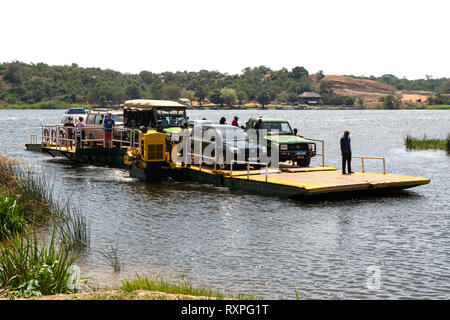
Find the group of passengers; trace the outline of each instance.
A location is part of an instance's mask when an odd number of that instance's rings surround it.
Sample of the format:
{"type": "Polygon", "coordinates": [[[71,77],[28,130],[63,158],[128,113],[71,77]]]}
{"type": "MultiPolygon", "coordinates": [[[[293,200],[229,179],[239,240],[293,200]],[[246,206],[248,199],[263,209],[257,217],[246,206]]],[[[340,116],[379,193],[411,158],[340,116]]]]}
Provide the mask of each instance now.
{"type": "MultiPolygon", "coordinates": [[[[84,122],[84,117],[80,116],[77,123],[75,125],[72,117],[68,117],[68,119],[64,126],[66,130],[68,143],[65,144],[68,146],[73,147],[74,132],[74,128],[76,128],[77,148],[83,148],[83,143],[81,143],[85,140],[86,134],[86,126],[84,122]]],[[[103,122],[104,134],[104,139],[105,143],[110,149],[112,146],[112,134],[115,123],[111,113],[108,113],[107,119],[103,122]]]]}

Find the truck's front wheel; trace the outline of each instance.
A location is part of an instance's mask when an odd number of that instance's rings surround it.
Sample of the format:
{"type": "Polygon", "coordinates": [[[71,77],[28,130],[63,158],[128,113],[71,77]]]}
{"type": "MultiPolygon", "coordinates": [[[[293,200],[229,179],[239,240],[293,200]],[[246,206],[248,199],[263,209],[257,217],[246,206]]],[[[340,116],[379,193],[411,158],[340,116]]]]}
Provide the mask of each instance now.
{"type": "Polygon", "coordinates": [[[301,167],[309,167],[311,160],[311,158],[307,158],[309,159],[302,159],[297,161],[297,164],[301,167]]]}

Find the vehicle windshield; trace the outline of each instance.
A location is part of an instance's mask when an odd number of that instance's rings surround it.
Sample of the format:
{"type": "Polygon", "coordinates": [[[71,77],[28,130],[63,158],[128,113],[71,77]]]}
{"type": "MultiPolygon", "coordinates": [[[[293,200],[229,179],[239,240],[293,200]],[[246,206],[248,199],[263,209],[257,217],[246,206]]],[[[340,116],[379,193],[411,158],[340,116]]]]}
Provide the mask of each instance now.
{"type": "Polygon", "coordinates": [[[246,132],[245,133],[242,129],[235,127],[237,128],[233,128],[222,130],[218,130],[221,135],[223,140],[228,141],[248,141],[249,137],[246,132]]]}
{"type": "Polygon", "coordinates": [[[160,118],[159,118],[162,122],[163,128],[176,127],[178,127],[186,121],[183,115],[175,116],[176,115],[172,116],[160,116],[160,118]]]}
{"type": "Polygon", "coordinates": [[[286,135],[290,135],[294,134],[288,122],[263,122],[262,125],[262,129],[266,129],[270,134],[286,135]]]}

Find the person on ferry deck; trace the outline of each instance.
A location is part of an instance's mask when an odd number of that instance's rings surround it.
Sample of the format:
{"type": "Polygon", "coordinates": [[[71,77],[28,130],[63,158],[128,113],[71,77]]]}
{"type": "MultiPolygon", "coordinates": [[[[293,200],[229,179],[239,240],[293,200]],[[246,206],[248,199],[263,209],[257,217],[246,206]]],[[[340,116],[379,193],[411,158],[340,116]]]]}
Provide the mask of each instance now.
{"type": "Polygon", "coordinates": [[[74,138],[74,132],[72,128],[76,127],[75,126],[74,122],[73,124],[73,119],[72,117],[68,117],[68,121],[64,124],[65,130],[66,128],[68,142],[68,144],[66,140],[66,147],[67,145],[71,148],[73,147],[73,143],[72,139],[74,138]]]}
{"type": "Polygon", "coordinates": [[[345,170],[347,163],[348,173],[349,174],[353,173],[353,171],[351,171],[351,161],[352,157],[351,146],[351,141],[349,136],[350,132],[346,130],[341,138],[340,142],[342,158],[342,174],[347,174],[345,170]]]}
{"type": "Polygon", "coordinates": [[[115,125],[115,122],[113,118],[111,113],[108,113],[108,117],[105,120],[103,124],[105,136],[104,134],[105,142],[105,144],[107,144],[109,149],[111,149],[112,145],[112,137],[113,129],[115,125]]]}
{"type": "Polygon", "coordinates": [[[232,125],[238,127],[239,127],[238,120],[239,118],[236,116],[235,116],[232,122],[232,125]]]}

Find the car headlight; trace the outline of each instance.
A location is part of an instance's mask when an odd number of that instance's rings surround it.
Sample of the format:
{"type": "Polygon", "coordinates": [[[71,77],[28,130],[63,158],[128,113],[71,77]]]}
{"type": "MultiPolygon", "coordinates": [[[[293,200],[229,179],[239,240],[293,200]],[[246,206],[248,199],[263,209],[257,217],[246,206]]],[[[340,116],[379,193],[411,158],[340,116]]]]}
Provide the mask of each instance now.
{"type": "Polygon", "coordinates": [[[229,147],[230,152],[238,154],[240,153],[240,149],[236,147],[229,147]]]}
{"type": "Polygon", "coordinates": [[[280,150],[288,150],[288,145],[286,144],[280,144],[280,150]]]}
{"type": "Polygon", "coordinates": [[[308,145],[309,147],[310,152],[311,151],[315,151],[315,144],[310,144],[308,145]]]}

